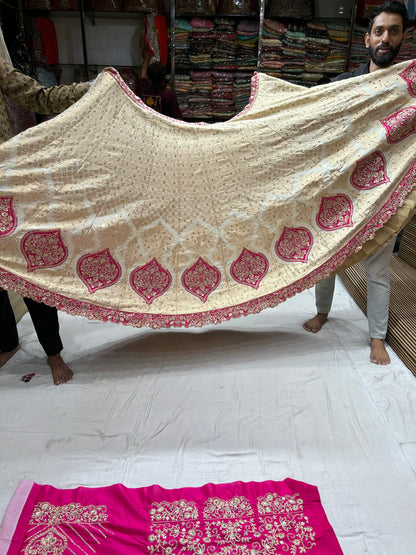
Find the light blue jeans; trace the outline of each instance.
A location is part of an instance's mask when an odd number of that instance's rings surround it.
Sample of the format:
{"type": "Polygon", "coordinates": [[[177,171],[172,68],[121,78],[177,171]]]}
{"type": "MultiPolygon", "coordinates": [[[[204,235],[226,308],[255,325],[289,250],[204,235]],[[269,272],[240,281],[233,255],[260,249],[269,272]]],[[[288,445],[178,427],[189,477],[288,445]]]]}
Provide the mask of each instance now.
{"type": "MultiPolygon", "coordinates": [[[[366,273],[367,281],[367,314],[370,338],[385,339],[387,331],[390,291],[389,266],[395,243],[396,238],[394,236],[387,244],[383,246],[363,261],[366,273]]],[[[326,314],[330,312],[334,293],[335,283],[335,276],[332,276],[315,285],[315,295],[317,312],[326,314]]]]}

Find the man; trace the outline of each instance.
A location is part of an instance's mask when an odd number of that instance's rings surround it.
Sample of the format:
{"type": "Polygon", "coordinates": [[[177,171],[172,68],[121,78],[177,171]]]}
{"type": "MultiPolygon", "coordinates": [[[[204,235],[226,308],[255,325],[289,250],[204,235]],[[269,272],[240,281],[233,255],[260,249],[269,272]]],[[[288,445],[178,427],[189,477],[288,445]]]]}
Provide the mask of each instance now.
{"type": "MultiPolygon", "coordinates": [[[[4,142],[12,137],[12,124],[6,104],[5,97],[17,104],[31,111],[42,114],[52,114],[61,112],[80,98],[88,89],[89,83],[55,86],[49,88],[43,87],[33,79],[25,75],[0,58],[0,143],[4,142]]],[[[72,378],[73,373],[61,357],[62,345],[56,308],[28,299],[24,300],[30,314],[39,340],[47,356],[47,362],[51,369],[53,380],[56,385],[65,383],[72,378]]],[[[0,289],[0,368],[19,350],[19,342],[16,322],[7,291],[0,289]]]]}
{"type": "MultiPolygon", "coordinates": [[[[395,0],[386,2],[375,10],[370,18],[368,31],[365,36],[365,44],[369,51],[370,61],[362,65],[351,73],[344,73],[333,80],[336,81],[366,74],[391,66],[399,52],[401,45],[407,34],[408,15],[405,5],[395,0]]],[[[395,242],[395,238],[366,259],[364,263],[367,280],[367,312],[371,344],[370,361],[375,364],[386,365],[390,363],[390,359],[385,347],[384,342],[387,331],[390,288],[389,275],[389,265],[395,242]]],[[[317,314],[303,325],[304,329],[313,333],[318,333],[327,320],[329,312],[331,308],[335,284],[335,275],[317,284],[315,288],[317,314]]]]}

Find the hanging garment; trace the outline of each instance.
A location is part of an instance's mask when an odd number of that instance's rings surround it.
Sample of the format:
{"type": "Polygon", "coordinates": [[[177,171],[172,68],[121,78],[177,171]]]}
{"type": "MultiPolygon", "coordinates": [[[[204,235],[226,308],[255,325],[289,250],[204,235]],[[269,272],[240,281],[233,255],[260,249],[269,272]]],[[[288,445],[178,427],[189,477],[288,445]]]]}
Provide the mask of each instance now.
{"type": "Polygon", "coordinates": [[[90,318],[150,327],[199,326],[253,313],[274,306],[372,251],[395,234],[413,213],[416,193],[411,192],[416,182],[416,61],[355,78],[308,89],[262,74],[254,75],[250,104],[232,120],[213,124],[187,123],[158,114],[134,96],[115,70],[101,73],[86,95],[62,114],[11,139],[0,147],[0,286],[69,312],[90,318]]]}
{"type": "Polygon", "coordinates": [[[97,488],[80,487],[75,489],[59,489],[25,480],[20,483],[5,515],[0,532],[0,550],[5,555],[64,554],[82,555],[103,554],[144,555],[148,553],[177,555],[208,554],[216,555],[239,554],[263,555],[274,553],[329,555],[341,555],[342,551],[322,506],[318,490],[315,486],[287,478],[280,482],[236,482],[168,490],[156,485],[142,488],[127,488],[120,484],[97,488]]]}

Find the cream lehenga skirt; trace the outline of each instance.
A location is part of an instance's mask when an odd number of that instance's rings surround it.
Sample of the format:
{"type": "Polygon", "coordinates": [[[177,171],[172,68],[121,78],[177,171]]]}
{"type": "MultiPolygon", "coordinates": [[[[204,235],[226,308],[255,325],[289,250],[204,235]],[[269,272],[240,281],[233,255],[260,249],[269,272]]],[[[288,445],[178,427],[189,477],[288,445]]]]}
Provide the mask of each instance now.
{"type": "Polygon", "coordinates": [[[397,233],[414,212],[416,173],[416,62],[407,62],[357,78],[307,89],[259,73],[253,77],[250,104],[232,120],[211,124],[182,122],[160,115],[144,105],[127,87],[115,70],[103,71],[83,99],[54,119],[22,133],[0,147],[0,286],[74,314],[136,326],[199,326],[253,313],[277,304],[366,255],[397,233]]]}

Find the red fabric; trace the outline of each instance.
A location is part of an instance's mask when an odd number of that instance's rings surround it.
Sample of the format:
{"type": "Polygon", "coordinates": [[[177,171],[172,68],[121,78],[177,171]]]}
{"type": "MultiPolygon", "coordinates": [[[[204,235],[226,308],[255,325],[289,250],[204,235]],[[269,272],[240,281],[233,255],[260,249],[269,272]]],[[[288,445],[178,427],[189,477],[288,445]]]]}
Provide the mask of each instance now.
{"type": "Polygon", "coordinates": [[[160,56],[160,62],[166,67],[168,60],[168,40],[167,25],[166,18],[162,15],[156,15],[156,27],[158,35],[159,50],[160,56]]]}
{"type": "Polygon", "coordinates": [[[54,23],[46,17],[41,16],[36,19],[36,25],[42,40],[42,50],[46,60],[46,65],[56,64],[59,63],[59,58],[57,38],[54,23]]]}

